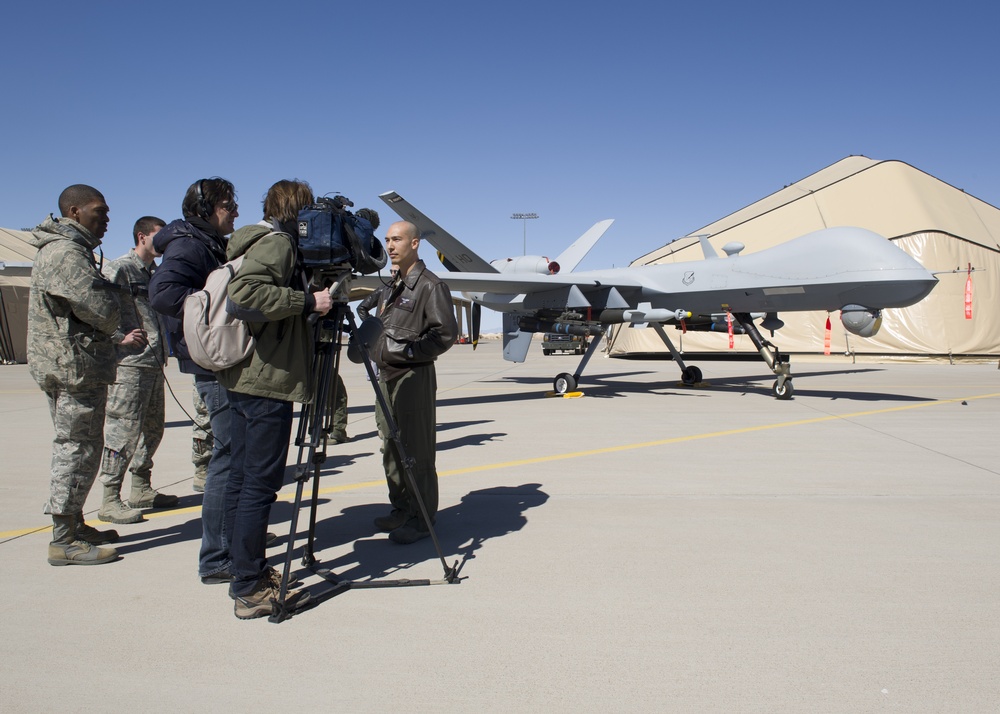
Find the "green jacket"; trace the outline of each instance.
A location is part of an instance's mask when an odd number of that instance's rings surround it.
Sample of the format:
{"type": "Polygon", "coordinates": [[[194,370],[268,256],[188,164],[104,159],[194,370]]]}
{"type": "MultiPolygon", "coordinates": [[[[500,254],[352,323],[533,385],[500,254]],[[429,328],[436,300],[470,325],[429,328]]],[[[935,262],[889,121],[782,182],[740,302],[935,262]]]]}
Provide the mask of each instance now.
{"type": "Polygon", "coordinates": [[[307,321],[306,308],[306,294],[301,272],[296,267],[297,245],[288,234],[272,232],[270,226],[262,222],[238,229],[228,241],[227,259],[232,260],[244,254],[243,264],[228,286],[229,298],[242,309],[259,313],[261,321],[248,321],[256,341],[255,351],[247,360],[233,367],[216,373],[218,380],[230,391],[293,402],[310,403],[313,391],[312,378],[313,332],[307,321]]]}
{"type": "Polygon", "coordinates": [[[32,244],[39,249],[32,267],[28,312],[27,356],[30,373],[43,390],[67,389],[71,391],[109,384],[115,382],[116,362],[115,344],[121,341],[119,299],[113,291],[95,288],[95,281],[104,281],[94,261],[93,251],[101,242],[73,219],[50,217],[34,230],[32,244]]]}

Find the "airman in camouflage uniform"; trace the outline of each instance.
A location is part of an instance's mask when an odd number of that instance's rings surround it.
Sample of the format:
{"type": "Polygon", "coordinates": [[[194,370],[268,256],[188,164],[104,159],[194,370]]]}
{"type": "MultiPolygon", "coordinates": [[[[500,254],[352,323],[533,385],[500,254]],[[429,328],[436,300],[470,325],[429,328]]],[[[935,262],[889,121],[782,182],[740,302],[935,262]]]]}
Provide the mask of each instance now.
{"type": "Polygon", "coordinates": [[[136,247],[126,255],[111,262],[104,270],[105,277],[123,289],[118,293],[122,315],[122,330],[141,329],[147,335],[145,348],[118,347],[117,380],[108,387],[107,410],[104,428],[104,446],[100,477],[104,490],[99,520],[120,524],[141,522],[143,508],[177,506],[178,497],[156,492],[151,485],[152,457],[163,437],[165,408],[163,367],[166,361],[166,352],[158,315],[148,303],[148,286],[158,254],[153,247],[152,238],[166,222],[151,216],[144,216],[137,221],[132,232],[136,247]],[[122,503],[120,494],[126,468],[132,470],[131,491],[127,504],[122,503]]]}
{"type": "Polygon", "coordinates": [[[114,531],[99,532],[83,523],[83,506],[97,474],[102,450],[107,387],[115,378],[115,344],[140,345],[145,341],[140,331],[123,334],[120,329],[120,306],[115,294],[94,287],[101,278],[93,253],[107,230],[109,209],[101,192],[79,183],[64,190],[59,199],[60,217],[51,216],[34,230],[32,242],[38,249],[33,265],[29,298],[27,352],[29,371],[47,396],[54,429],[49,508],[53,519],[53,538],[48,547],[48,562],[53,565],[90,565],[106,563],[118,558],[115,549],[94,547],[118,539],[114,531]]]}
{"type": "Polygon", "coordinates": [[[192,433],[192,462],[195,467],[195,474],[192,487],[195,492],[204,492],[209,463],[211,459],[213,448],[213,436],[208,408],[197,389],[193,389],[193,405],[194,409],[192,433]]]}

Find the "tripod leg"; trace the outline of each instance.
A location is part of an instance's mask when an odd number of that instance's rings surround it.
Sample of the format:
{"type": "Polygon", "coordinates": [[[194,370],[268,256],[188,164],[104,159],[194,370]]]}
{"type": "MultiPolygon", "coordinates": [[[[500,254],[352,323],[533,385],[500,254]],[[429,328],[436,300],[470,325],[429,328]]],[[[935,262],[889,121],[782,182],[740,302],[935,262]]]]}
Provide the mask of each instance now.
{"type": "Polygon", "coordinates": [[[309,529],[303,551],[302,564],[308,566],[315,564],[314,547],[316,516],[321,468],[326,459],[325,449],[329,432],[326,428],[326,416],[330,386],[335,383],[335,370],[338,363],[335,353],[339,348],[343,327],[342,313],[338,310],[337,315],[339,322],[332,341],[325,339],[325,329],[319,321],[314,327],[315,351],[312,374],[315,391],[311,403],[302,405],[295,443],[298,448],[297,466],[295,471],[296,493],[278,599],[272,602],[271,622],[280,622],[292,615],[285,605],[297,530],[305,483],[312,476],[312,487],[309,529]]]}

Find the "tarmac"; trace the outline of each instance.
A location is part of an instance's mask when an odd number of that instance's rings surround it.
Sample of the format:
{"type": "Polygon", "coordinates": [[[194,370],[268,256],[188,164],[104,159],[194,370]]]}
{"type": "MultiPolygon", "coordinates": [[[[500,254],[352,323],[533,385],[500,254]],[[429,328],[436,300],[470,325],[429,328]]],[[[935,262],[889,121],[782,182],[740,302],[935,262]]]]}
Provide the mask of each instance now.
{"type": "MultiPolygon", "coordinates": [[[[140,524],[119,526],[119,561],[96,567],[52,567],[45,561],[51,521],[44,515],[52,432],[46,401],[23,365],[0,366],[2,438],[0,712],[344,711],[351,712],[774,712],[996,712],[1000,696],[1000,472],[996,442],[1000,413],[1000,373],[996,364],[852,363],[839,357],[793,362],[795,398],[779,402],[769,394],[774,377],[760,362],[700,362],[706,382],[685,388],[672,362],[593,358],[577,398],[546,397],[556,372],[574,372],[579,358],[536,350],[523,365],[503,362],[499,343],[455,347],[438,362],[439,557],[431,540],[400,547],[375,530],[372,519],[388,510],[370,387],[360,366],[347,363],[342,372],[350,397],[350,443],[330,447],[319,477],[314,548],[319,576],[300,563],[310,512],[311,479],[298,518],[293,568],[317,604],[281,623],[238,620],[224,585],[202,585],[196,574],[201,496],[191,489],[191,380],[170,364],[166,433],[155,459],[154,487],[183,497],[178,509],[150,512],[140,524]],[[410,587],[336,588],[329,580],[382,584],[408,579],[410,587]],[[457,568],[458,582],[443,582],[447,568],[457,568]]],[[[280,542],[268,551],[274,565],[284,563],[295,496],[294,462],[270,520],[280,542]]],[[[99,486],[87,502],[88,521],[98,522],[99,486]]]]}

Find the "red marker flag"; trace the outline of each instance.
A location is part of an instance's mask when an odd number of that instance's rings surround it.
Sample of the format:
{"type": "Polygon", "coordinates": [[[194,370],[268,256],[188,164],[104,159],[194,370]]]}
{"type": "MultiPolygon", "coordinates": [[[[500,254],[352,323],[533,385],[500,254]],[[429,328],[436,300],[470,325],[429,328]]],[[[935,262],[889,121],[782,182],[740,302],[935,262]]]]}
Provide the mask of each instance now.
{"type": "Polygon", "coordinates": [[[729,349],[734,349],[734,340],[733,323],[733,319],[731,313],[727,309],[727,316],[726,316],[729,341],[729,349]]]}
{"type": "Polygon", "coordinates": [[[832,329],[831,320],[828,313],[825,329],[824,348],[824,355],[831,355],[831,335],[832,329]]]}

